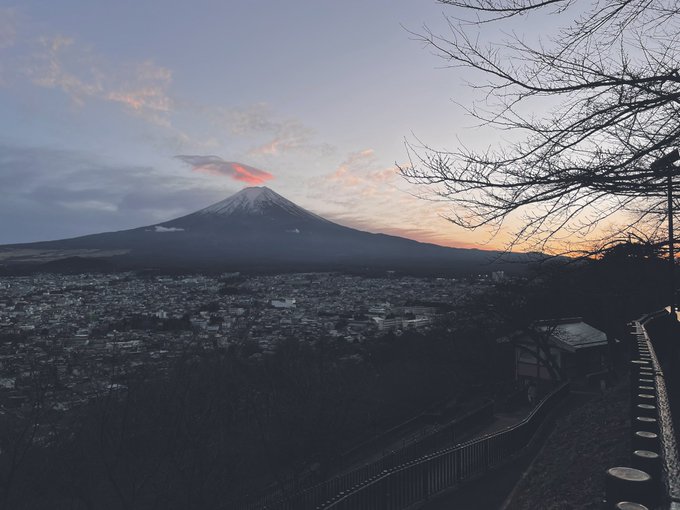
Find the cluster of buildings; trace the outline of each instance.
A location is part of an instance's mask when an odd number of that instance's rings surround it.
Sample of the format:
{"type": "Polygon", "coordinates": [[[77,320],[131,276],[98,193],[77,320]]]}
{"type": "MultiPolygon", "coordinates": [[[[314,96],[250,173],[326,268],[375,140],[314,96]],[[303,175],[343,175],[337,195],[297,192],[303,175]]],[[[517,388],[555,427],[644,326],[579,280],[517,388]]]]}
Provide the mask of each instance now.
{"type": "Polygon", "coordinates": [[[369,278],[332,273],[290,274],[246,277],[236,274],[213,276],[171,276],[118,273],[69,275],[51,274],[0,278],[0,409],[20,409],[28,404],[37,386],[47,388],[46,400],[53,410],[64,410],[85,402],[92,397],[122,386],[127,377],[170,368],[173,360],[189,348],[203,345],[228,348],[232,345],[249,345],[255,358],[273,350],[279,340],[291,337],[311,343],[323,337],[361,343],[374,336],[411,328],[427,328],[453,303],[477,284],[450,279],[403,277],[369,278]]]}

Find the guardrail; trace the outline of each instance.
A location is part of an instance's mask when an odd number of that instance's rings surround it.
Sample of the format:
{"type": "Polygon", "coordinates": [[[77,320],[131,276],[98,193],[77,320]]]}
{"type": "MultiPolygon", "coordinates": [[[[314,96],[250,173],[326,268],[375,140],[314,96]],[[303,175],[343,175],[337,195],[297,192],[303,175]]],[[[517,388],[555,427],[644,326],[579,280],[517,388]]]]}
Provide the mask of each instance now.
{"type": "Polygon", "coordinates": [[[319,510],[401,510],[445,490],[472,480],[513,459],[528,447],[545,422],[545,418],[569,392],[569,383],[564,383],[544,398],[526,418],[517,424],[500,431],[436,452],[394,468],[382,472],[350,489],[337,495],[332,499],[316,507],[319,510]]]}
{"type": "Polygon", "coordinates": [[[380,458],[317,484],[306,488],[301,486],[298,490],[287,495],[279,493],[269,495],[243,508],[247,510],[296,510],[315,509],[319,505],[340,493],[344,492],[373,477],[395,467],[422,456],[427,453],[447,445],[455,444],[465,434],[474,428],[492,421],[494,410],[494,402],[490,401],[454,420],[400,448],[392,450],[386,450],[380,458]]]}
{"type": "MultiPolygon", "coordinates": [[[[630,508],[621,505],[623,501],[638,504],[633,508],[646,509],[680,510],[680,464],[670,403],[663,368],[647,329],[648,324],[656,320],[670,320],[667,310],[661,310],[644,316],[633,322],[630,376],[631,382],[631,467],[612,467],[606,472],[604,509],[630,508]]],[[[679,338],[672,340],[679,342],[679,338]]]]}

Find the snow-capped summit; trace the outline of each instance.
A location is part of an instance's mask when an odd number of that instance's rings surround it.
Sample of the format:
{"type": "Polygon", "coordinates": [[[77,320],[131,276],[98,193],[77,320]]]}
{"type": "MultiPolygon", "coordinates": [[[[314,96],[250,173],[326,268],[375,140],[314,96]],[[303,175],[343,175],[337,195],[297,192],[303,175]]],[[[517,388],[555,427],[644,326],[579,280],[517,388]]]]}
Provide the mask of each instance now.
{"type": "Polygon", "coordinates": [[[459,270],[462,266],[475,267],[482,261],[485,265],[490,257],[482,252],[452,249],[387,235],[364,232],[329,221],[298,206],[267,187],[249,187],[228,198],[196,212],[154,225],[69,239],[4,247],[4,252],[25,253],[58,253],[65,257],[97,256],[120,268],[157,267],[228,269],[303,270],[334,270],[352,268],[417,268],[459,270]]]}
{"type": "Polygon", "coordinates": [[[203,209],[197,212],[205,214],[230,214],[236,211],[240,211],[252,213],[261,213],[267,204],[271,202],[277,203],[280,200],[287,201],[268,187],[248,187],[225,199],[203,209]]]}
{"type": "Polygon", "coordinates": [[[312,217],[316,219],[321,219],[320,217],[302,208],[265,186],[259,187],[248,187],[225,199],[199,211],[198,214],[217,215],[231,216],[232,215],[261,215],[270,214],[278,210],[292,215],[306,217],[312,217]]]}
{"type": "Polygon", "coordinates": [[[263,186],[246,188],[223,200],[191,214],[160,224],[164,232],[177,232],[181,229],[190,232],[213,232],[222,235],[229,231],[233,232],[238,231],[243,235],[270,235],[277,232],[285,233],[289,238],[291,233],[298,232],[308,233],[317,229],[343,228],[295,204],[267,187],[263,186]]]}
{"type": "Polygon", "coordinates": [[[269,188],[262,185],[262,187],[251,187],[245,188],[233,195],[221,201],[211,205],[197,212],[203,214],[211,214],[230,215],[237,212],[253,214],[262,214],[273,205],[294,205],[286,199],[269,188]]]}

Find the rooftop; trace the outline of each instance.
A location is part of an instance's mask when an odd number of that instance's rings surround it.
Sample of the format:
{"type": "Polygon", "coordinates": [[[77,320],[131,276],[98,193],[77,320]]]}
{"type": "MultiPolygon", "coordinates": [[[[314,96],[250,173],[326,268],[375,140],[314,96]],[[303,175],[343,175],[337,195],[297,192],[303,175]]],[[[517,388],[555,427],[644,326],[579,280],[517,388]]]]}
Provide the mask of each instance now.
{"type": "Polygon", "coordinates": [[[605,345],[607,344],[607,337],[605,333],[584,322],[581,318],[570,318],[568,319],[561,319],[554,321],[540,321],[534,324],[541,331],[551,331],[551,341],[557,346],[571,352],[582,349],[605,345]]]}

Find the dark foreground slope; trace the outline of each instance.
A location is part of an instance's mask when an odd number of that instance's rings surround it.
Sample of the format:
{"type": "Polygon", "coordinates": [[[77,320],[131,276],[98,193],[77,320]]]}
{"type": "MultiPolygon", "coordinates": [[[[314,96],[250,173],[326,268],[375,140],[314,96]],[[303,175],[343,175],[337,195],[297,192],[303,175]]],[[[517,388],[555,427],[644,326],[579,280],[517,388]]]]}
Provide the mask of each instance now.
{"type": "Polygon", "coordinates": [[[602,395],[594,395],[583,393],[572,393],[554,418],[556,423],[540,434],[538,442],[523,454],[507,464],[483,477],[461,487],[444,493],[419,506],[417,510],[538,510],[600,510],[604,485],[604,472],[608,467],[626,464],[628,422],[625,410],[628,396],[628,388],[618,387],[602,395]]]}
{"type": "Polygon", "coordinates": [[[623,382],[616,387],[595,398],[560,421],[534,462],[516,488],[511,501],[505,510],[520,510],[541,508],[559,510],[585,509],[600,510],[603,495],[605,470],[613,466],[628,464],[630,423],[628,417],[629,390],[626,377],[623,382]]]}

